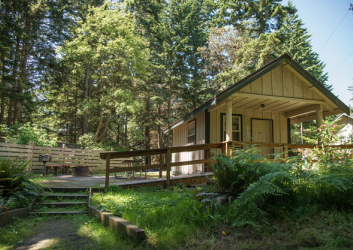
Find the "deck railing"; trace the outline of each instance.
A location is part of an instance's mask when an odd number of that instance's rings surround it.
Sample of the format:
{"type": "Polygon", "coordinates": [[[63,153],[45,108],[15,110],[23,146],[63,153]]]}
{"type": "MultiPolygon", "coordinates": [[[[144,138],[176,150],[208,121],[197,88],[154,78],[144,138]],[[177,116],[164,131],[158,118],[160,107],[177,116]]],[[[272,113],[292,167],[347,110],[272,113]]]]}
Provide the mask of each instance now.
{"type": "MultiPolygon", "coordinates": [[[[109,177],[111,173],[130,171],[146,170],[151,169],[159,169],[159,177],[162,178],[162,170],[166,168],[166,184],[170,186],[170,177],[171,167],[204,163],[207,164],[213,163],[213,159],[210,159],[211,155],[210,151],[214,149],[220,149],[223,154],[230,154],[232,147],[246,147],[246,145],[251,145],[256,144],[256,147],[279,148],[284,158],[288,157],[288,153],[289,149],[309,148],[320,147],[320,146],[315,145],[295,144],[279,143],[244,142],[230,141],[226,142],[196,145],[165,148],[145,150],[118,152],[105,152],[100,154],[100,158],[106,160],[106,170],[105,187],[109,187],[109,177]],[[119,167],[111,168],[111,160],[119,158],[130,157],[149,156],[151,155],[165,155],[165,163],[151,165],[147,165],[131,167],[119,167]],[[172,153],[176,153],[196,151],[199,151],[204,149],[204,159],[200,160],[185,161],[179,162],[171,162],[172,153]]],[[[353,149],[353,144],[348,145],[330,145],[330,147],[339,147],[343,149],[353,149]]]]}

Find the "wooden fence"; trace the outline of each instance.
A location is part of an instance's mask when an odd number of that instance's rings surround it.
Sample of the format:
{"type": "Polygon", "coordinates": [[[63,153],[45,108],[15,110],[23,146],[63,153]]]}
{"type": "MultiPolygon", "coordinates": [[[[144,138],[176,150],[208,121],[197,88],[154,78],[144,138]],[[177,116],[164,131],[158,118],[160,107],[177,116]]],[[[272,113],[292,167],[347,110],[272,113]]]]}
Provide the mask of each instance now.
{"type": "MultiPolygon", "coordinates": [[[[109,187],[109,175],[112,173],[120,172],[153,169],[158,168],[160,177],[162,177],[162,170],[166,168],[166,184],[170,186],[170,175],[171,167],[196,164],[209,164],[214,161],[210,158],[212,149],[221,149],[223,154],[230,154],[233,147],[246,147],[246,145],[256,144],[256,147],[280,148],[284,158],[288,157],[289,150],[303,148],[313,148],[317,145],[290,144],[282,143],[270,143],[248,142],[242,142],[230,141],[226,142],[208,144],[185,146],[166,148],[143,150],[120,152],[104,152],[100,154],[100,158],[106,160],[106,170],[105,187],[109,187]],[[146,156],[149,155],[165,155],[165,164],[146,165],[144,166],[114,168],[114,160],[123,158],[124,157],[131,157],[146,156]],[[205,153],[204,159],[200,160],[177,162],[171,162],[172,153],[198,151],[203,149],[205,153]]],[[[330,145],[330,147],[338,147],[342,149],[353,149],[353,145],[330,145]]]]}
{"type": "MultiPolygon", "coordinates": [[[[89,166],[92,173],[105,173],[105,161],[100,159],[100,153],[104,153],[108,151],[103,151],[87,149],[77,149],[67,148],[64,144],[62,148],[56,147],[49,147],[37,146],[32,143],[29,145],[25,145],[9,143],[0,143],[0,157],[18,157],[24,160],[29,161],[29,167],[32,172],[37,173],[43,173],[43,162],[39,161],[39,156],[48,154],[52,156],[52,160],[51,164],[55,164],[59,165],[72,167],[77,166],[89,166]]],[[[112,160],[111,165],[113,167],[122,167],[126,165],[121,161],[132,159],[130,158],[120,158],[118,159],[112,160]]]]}

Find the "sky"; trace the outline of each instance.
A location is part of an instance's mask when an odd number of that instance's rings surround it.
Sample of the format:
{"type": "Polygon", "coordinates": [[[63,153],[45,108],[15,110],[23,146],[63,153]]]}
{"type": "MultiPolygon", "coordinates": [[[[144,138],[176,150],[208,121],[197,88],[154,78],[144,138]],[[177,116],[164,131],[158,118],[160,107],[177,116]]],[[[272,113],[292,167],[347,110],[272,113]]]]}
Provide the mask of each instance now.
{"type": "MultiPolygon", "coordinates": [[[[303,22],[305,27],[312,36],[311,41],[314,51],[318,53],[320,60],[326,64],[325,70],[328,74],[329,78],[327,84],[332,85],[334,94],[347,105],[353,106],[353,101],[349,101],[353,96],[353,91],[348,91],[348,87],[353,85],[353,11],[348,11],[350,4],[353,0],[291,0],[298,10],[299,17],[303,22]]],[[[283,4],[287,4],[288,0],[283,0],[283,4]]]]}

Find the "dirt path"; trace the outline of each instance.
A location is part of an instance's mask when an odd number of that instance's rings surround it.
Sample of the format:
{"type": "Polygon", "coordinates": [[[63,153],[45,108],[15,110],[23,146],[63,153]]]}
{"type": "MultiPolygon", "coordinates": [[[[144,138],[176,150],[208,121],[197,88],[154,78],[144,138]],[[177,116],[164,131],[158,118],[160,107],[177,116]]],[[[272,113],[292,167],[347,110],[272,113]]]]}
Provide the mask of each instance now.
{"type": "Polygon", "coordinates": [[[78,234],[80,225],[67,219],[63,217],[62,218],[58,218],[48,221],[40,223],[34,228],[34,234],[25,239],[23,243],[16,248],[16,250],[23,250],[46,249],[100,249],[98,245],[89,238],[87,237],[91,232],[87,231],[87,230],[83,233],[78,234]]]}

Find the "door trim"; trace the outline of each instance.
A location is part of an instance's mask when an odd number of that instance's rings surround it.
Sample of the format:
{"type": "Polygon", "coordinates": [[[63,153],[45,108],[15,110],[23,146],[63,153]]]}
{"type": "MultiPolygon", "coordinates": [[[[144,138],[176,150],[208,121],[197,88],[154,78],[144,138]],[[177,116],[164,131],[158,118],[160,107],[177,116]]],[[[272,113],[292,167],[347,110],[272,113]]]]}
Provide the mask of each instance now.
{"type": "Polygon", "coordinates": [[[253,121],[256,120],[266,120],[271,122],[272,134],[271,142],[268,143],[273,143],[274,139],[274,130],[273,123],[273,119],[265,119],[255,118],[251,118],[251,142],[253,142],[253,121]]]}

